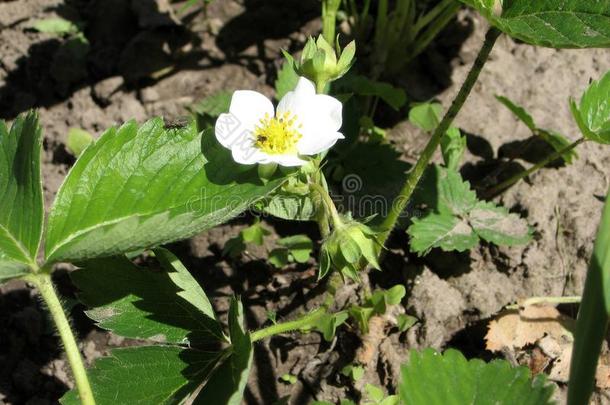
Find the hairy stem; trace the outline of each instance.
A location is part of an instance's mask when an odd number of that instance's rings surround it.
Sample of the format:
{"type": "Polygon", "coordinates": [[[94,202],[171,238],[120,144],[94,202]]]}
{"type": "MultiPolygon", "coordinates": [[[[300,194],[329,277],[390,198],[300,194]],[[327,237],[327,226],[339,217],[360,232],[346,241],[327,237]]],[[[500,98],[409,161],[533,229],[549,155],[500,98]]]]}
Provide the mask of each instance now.
{"type": "Polygon", "coordinates": [[[61,339],[74,377],[82,405],[96,405],[91,388],[80,353],[77,343],[68,320],[48,272],[41,271],[23,278],[36,286],[52,317],[61,339]]]}
{"type": "Polygon", "coordinates": [[[491,27],[487,32],[484,43],[466,79],[455,98],[451,106],[436,129],[417,162],[409,174],[406,181],[399,194],[394,200],[387,216],[382,223],[383,232],[380,236],[384,244],[390,233],[395,226],[402,212],[405,208],[420,180],[427,166],[438,146],[443,135],[449,128],[455,118],[461,109],[475,84],[484,65],[488,59],[490,53],[495,43],[501,32],[495,28],[491,27]]]}
{"type": "Polygon", "coordinates": [[[306,315],[295,320],[276,324],[270,326],[253,332],[251,335],[252,342],[254,342],[277,334],[289,332],[301,329],[307,327],[327,313],[327,307],[321,307],[306,315]]]}
{"type": "Polygon", "coordinates": [[[324,209],[325,214],[326,218],[330,218],[332,221],[333,228],[337,228],[342,227],[343,223],[335,205],[327,190],[319,184],[315,183],[311,183],[310,187],[313,192],[318,195],[320,204],[324,209]]]}
{"type": "Polygon", "coordinates": [[[528,169],[521,172],[498,184],[485,192],[483,196],[485,198],[490,198],[495,196],[519,181],[556,160],[560,158],[565,154],[569,152],[585,141],[585,138],[581,138],[562,149],[551,154],[548,157],[537,163],[528,169]]]}

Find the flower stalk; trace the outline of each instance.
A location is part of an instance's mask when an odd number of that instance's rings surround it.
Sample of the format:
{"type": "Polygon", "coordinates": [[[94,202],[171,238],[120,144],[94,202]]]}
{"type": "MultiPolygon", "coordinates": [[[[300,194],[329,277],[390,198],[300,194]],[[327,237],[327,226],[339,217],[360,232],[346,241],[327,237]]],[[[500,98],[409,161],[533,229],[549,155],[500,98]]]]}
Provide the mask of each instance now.
{"type": "Polygon", "coordinates": [[[464,104],[471,92],[484,66],[495,43],[501,32],[497,29],[493,27],[488,30],[483,44],[466,79],[452,103],[449,109],[436,129],[417,162],[409,174],[399,194],[394,200],[388,215],[382,223],[383,232],[380,236],[380,240],[384,245],[416,188],[441,140],[443,134],[447,131],[464,104]]]}

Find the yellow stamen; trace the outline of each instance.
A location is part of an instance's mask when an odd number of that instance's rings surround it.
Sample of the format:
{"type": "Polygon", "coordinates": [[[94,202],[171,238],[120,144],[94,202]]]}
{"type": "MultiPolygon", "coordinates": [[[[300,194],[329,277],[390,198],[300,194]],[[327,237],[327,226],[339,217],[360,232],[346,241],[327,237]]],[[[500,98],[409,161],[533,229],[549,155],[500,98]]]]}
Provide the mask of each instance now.
{"type": "Polygon", "coordinates": [[[254,132],[255,140],[255,144],[259,149],[268,154],[278,154],[297,153],[296,146],[297,142],[301,139],[302,135],[298,130],[296,123],[296,117],[292,116],[288,112],[271,117],[267,114],[260,121],[259,125],[257,125],[254,132]]]}

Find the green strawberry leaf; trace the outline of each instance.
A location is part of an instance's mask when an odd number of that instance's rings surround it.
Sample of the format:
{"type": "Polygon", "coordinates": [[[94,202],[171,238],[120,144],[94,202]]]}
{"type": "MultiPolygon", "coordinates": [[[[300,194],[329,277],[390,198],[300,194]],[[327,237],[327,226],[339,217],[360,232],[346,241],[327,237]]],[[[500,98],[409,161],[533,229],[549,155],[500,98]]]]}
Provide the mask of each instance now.
{"type": "Polygon", "coordinates": [[[158,248],[155,252],[164,269],[153,270],[134,265],[126,258],[121,256],[108,258],[94,259],[84,264],[82,269],[71,273],[72,280],[80,291],[78,298],[90,308],[86,313],[100,327],[125,337],[163,343],[200,345],[225,340],[221,325],[217,321],[208,299],[197,283],[171,253],[158,248]]]}
{"type": "Polygon", "coordinates": [[[316,217],[316,208],[314,203],[310,196],[297,193],[292,193],[283,189],[279,189],[261,202],[261,210],[280,219],[300,221],[313,221],[316,217]]]}
{"type": "Polygon", "coordinates": [[[536,132],[537,127],[532,116],[525,110],[525,108],[515,103],[511,100],[504,96],[496,95],[495,98],[505,106],[527,126],[532,132],[536,132]]]}
{"type": "Polygon", "coordinates": [[[31,112],[16,118],[9,132],[4,122],[0,120],[0,282],[25,274],[29,267],[35,267],[37,254],[40,243],[42,233],[44,209],[43,205],[40,162],[42,139],[42,130],[36,113],[31,112]]]}
{"type": "Polygon", "coordinates": [[[463,180],[460,174],[456,171],[439,168],[438,179],[438,208],[439,213],[443,214],[462,215],[467,213],[473,208],[477,201],[476,193],[470,187],[470,183],[463,180]]]}
{"type": "Polygon", "coordinates": [[[411,236],[410,247],[411,251],[416,253],[421,256],[425,255],[433,248],[439,247],[445,251],[449,251],[456,250],[461,252],[469,249],[475,246],[478,242],[478,237],[467,221],[446,213],[440,214],[432,213],[420,219],[414,217],[412,225],[408,228],[407,233],[411,236]]]}
{"type": "Polygon", "coordinates": [[[528,243],[532,238],[531,229],[525,220],[514,214],[509,213],[507,209],[488,202],[480,201],[476,205],[470,212],[468,217],[470,224],[478,236],[483,239],[494,244],[504,246],[509,246],[528,243]]]}
{"type": "MultiPolygon", "coordinates": [[[[570,101],[571,109],[573,115],[584,137],[593,141],[604,144],[610,144],[610,71],[605,74],[603,78],[597,81],[593,81],[586,90],[578,104],[573,100],[570,101]]],[[[610,4],[610,0],[605,2],[610,4]]]]}
{"type": "Polygon", "coordinates": [[[278,76],[275,82],[276,99],[280,100],[290,91],[294,90],[300,77],[296,73],[292,64],[287,62],[284,62],[281,68],[278,72],[278,76]]]}
{"type": "MultiPolygon", "coordinates": [[[[127,404],[179,404],[208,377],[222,356],[222,351],[203,351],[173,346],[144,346],[114,349],[109,357],[104,357],[96,361],[93,367],[87,372],[97,404],[102,405],[127,404]]],[[[72,389],[60,400],[63,405],[80,404],[77,389],[72,389]]]]}
{"type": "Polygon", "coordinates": [[[243,308],[241,302],[233,298],[229,312],[229,329],[231,341],[230,356],[214,372],[192,404],[197,405],[221,404],[226,405],[237,405],[241,404],[243,395],[247,382],[253,358],[253,350],[250,335],[245,331],[243,323],[243,308]]]}
{"type": "Polygon", "coordinates": [[[539,0],[535,1],[525,0],[460,0],[464,3],[473,7],[489,20],[492,25],[511,36],[530,44],[556,48],[597,48],[610,47],[610,0],[593,1],[571,0],[539,0]]]}
{"type": "Polygon", "coordinates": [[[258,178],[256,168],[235,163],[227,150],[218,143],[212,131],[198,132],[193,123],[181,128],[165,128],[162,119],[156,118],[139,127],[133,120],[118,129],[110,129],[94,144],[85,150],[65,180],[57,196],[48,221],[48,231],[46,241],[47,261],[76,261],[119,254],[160,245],[189,237],[234,217],[279,186],[283,180],[277,177],[263,184],[258,178]]]}
{"type": "Polygon", "coordinates": [[[478,359],[468,360],[457,350],[449,349],[442,355],[431,348],[421,352],[411,351],[408,362],[401,366],[401,379],[399,389],[401,402],[410,405],[485,405],[489,404],[506,405],[550,405],[554,386],[547,384],[544,374],[540,374],[532,379],[530,370],[526,367],[512,367],[506,360],[494,360],[488,363],[478,359]]]}
{"type": "Polygon", "coordinates": [[[313,249],[313,243],[311,239],[306,235],[299,234],[283,238],[278,240],[278,244],[286,248],[292,256],[294,260],[298,263],[304,263],[308,261],[311,253],[313,249]]]}
{"type": "Polygon", "coordinates": [[[426,132],[433,132],[439,124],[443,110],[442,105],[438,103],[421,103],[412,107],[409,112],[408,119],[412,124],[426,132]]]}

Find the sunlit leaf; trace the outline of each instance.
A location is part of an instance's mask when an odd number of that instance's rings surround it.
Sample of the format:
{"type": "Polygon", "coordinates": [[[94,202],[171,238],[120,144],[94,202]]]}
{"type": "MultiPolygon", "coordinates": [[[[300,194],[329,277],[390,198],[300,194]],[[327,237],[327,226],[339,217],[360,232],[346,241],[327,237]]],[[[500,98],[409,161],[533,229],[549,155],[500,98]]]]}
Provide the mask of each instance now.
{"type": "Polygon", "coordinates": [[[275,82],[276,99],[280,100],[290,91],[294,90],[297,84],[299,77],[297,73],[295,72],[292,64],[285,62],[282,67],[278,72],[278,76],[275,82]]]}
{"type": "Polygon", "coordinates": [[[589,86],[583,95],[578,105],[575,100],[571,100],[571,107],[572,113],[584,137],[595,142],[606,144],[610,144],[610,70],[598,81],[593,81],[589,86]]]}
{"type": "Polygon", "coordinates": [[[206,295],[189,273],[167,253],[157,249],[157,254],[165,265],[165,269],[152,269],[136,266],[124,257],[115,257],[92,260],[84,264],[84,269],[71,273],[72,280],[80,291],[78,297],[89,309],[86,314],[97,322],[98,326],[125,337],[150,340],[155,342],[179,344],[199,344],[223,341],[224,337],[221,326],[216,319],[206,295]]]}
{"type": "Polygon", "coordinates": [[[527,222],[515,214],[509,213],[507,209],[488,202],[478,202],[474,208],[469,213],[469,220],[470,224],[476,233],[483,239],[501,246],[508,246],[528,243],[531,239],[531,230],[527,222]]]}
{"type": "MultiPolygon", "coordinates": [[[[173,346],[146,346],[142,347],[124,348],[113,350],[110,356],[98,359],[88,373],[96,403],[100,405],[130,404],[175,404],[179,403],[207,378],[221,357],[221,352],[203,351],[173,346]]],[[[80,404],[77,390],[73,389],[61,399],[61,403],[65,405],[80,404]]]]}
{"type": "Polygon", "coordinates": [[[194,123],[181,128],[165,128],[162,119],[156,118],[141,126],[132,121],[117,129],[110,129],[93,145],[86,150],[71,170],[57,196],[49,218],[46,243],[47,257],[50,261],[74,261],[113,255],[156,246],[189,237],[232,218],[280,185],[282,178],[273,179],[263,184],[258,177],[255,167],[236,164],[228,151],[217,142],[212,131],[198,132],[194,123]]]}
{"type": "Polygon", "coordinates": [[[574,0],[514,0],[510,1],[492,0],[460,0],[475,8],[488,19],[491,23],[504,32],[529,44],[558,48],[577,48],[610,47],[610,0],[594,0],[590,1],[574,0]]]}
{"type": "Polygon", "coordinates": [[[4,122],[0,120],[0,282],[24,274],[29,266],[34,266],[41,238],[43,222],[43,206],[40,163],[40,157],[42,141],[42,133],[36,113],[32,112],[16,118],[9,132],[4,122]]]}
{"type": "Polygon", "coordinates": [[[547,384],[544,375],[538,375],[532,379],[530,370],[526,367],[512,367],[507,361],[497,360],[487,363],[479,359],[467,360],[459,351],[451,349],[441,354],[432,349],[427,349],[422,352],[411,351],[408,362],[401,367],[400,396],[402,403],[412,405],[485,405],[489,404],[504,405],[550,405],[554,386],[547,384]]]}

